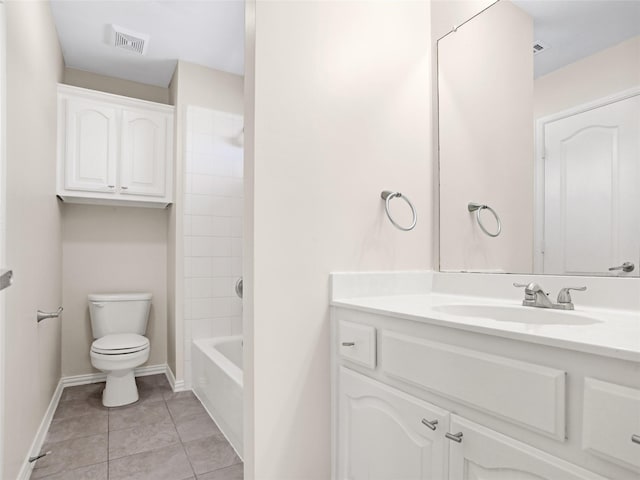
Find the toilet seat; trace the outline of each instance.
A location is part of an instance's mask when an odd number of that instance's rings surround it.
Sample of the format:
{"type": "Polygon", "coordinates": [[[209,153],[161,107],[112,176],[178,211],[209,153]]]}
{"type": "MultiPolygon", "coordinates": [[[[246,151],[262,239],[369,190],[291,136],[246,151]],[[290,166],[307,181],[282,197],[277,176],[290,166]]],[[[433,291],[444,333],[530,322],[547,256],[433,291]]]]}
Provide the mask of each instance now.
{"type": "Polygon", "coordinates": [[[128,333],[130,334],[113,334],[104,336],[94,341],[91,347],[91,353],[103,355],[120,355],[131,354],[139,352],[149,348],[149,339],[141,335],[128,333]]]}

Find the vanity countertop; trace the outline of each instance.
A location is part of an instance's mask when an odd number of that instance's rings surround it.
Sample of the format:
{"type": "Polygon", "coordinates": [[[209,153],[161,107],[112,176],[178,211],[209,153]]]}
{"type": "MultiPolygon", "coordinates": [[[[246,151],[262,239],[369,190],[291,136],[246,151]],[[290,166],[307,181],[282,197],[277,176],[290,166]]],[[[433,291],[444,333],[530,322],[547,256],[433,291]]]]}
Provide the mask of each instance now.
{"type": "MultiPolygon", "coordinates": [[[[446,313],[438,309],[444,306],[478,305],[514,309],[514,320],[520,309],[532,309],[536,307],[523,307],[519,301],[434,293],[429,294],[409,294],[365,296],[345,299],[335,298],[330,302],[332,306],[356,310],[448,327],[573,350],[631,361],[640,362],[640,312],[633,310],[618,310],[576,306],[574,311],[549,310],[555,314],[585,317],[594,321],[573,324],[525,322],[497,320],[478,316],[468,316],[446,313]]],[[[546,309],[537,309],[542,316],[546,309]]]]}

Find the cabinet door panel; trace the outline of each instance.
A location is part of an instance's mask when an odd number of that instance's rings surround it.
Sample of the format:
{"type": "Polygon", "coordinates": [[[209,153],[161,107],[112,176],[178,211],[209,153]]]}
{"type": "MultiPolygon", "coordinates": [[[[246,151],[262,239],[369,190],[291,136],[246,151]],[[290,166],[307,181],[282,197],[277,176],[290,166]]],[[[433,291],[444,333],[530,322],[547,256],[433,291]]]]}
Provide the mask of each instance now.
{"type": "Polygon", "coordinates": [[[115,178],[118,141],[116,124],[117,118],[116,109],[100,103],[79,99],[64,99],[65,110],[64,184],[66,189],[73,190],[96,192],[115,192],[115,178]]]}
{"type": "Polygon", "coordinates": [[[167,116],[161,113],[124,110],[122,118],[122,151],[120,181],[121,194],[164,196],[166,191],[167,139],[167,116]]]}
{"type": "Polygon", "coordinates": [[[341,367],[340,372],[339,441],[338,478],[344,480],[415,480],[430,479],[437,480],[446,478],[446,461],[447,447],[443,435],[448,425],[448,412],[383,384],[341,367]],[[435,430],[422,423],[423,419],[434,424],[435,430]]]}
{"type": "Polygon", "coordinates": [[[546,453],[528,445],[455,415],[451,415],[450,429],[452,433],[462,432],[463,436],[460,444],[451,440],[449,463],[450,480],[586,480],[606,480],[601,476],[546,453]]]}
{"type": "Polygon", "coordinates": [[[586,378],[584,388],[583,429],[583,448],[610,461],[632,469],[640,475],[640,444],[632,442],[632,437],[636,435],[640,436],[640,390],[605,382],[591,378],[586,378]]]}

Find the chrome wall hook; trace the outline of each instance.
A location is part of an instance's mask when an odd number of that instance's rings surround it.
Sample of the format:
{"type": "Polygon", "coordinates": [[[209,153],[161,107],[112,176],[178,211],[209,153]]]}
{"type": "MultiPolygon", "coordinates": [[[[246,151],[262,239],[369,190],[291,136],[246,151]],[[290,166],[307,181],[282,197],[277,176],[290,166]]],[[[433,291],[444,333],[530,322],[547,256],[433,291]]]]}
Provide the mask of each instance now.
{"type": "Polygon", "coordinates": [[[63,310],[63,307],[59,307],[57,311],[55,312],[44,312],[40,310],[37,310],[37,321],[38,323],[46,319],[51,318],[55,318],[59,317],[63,310]]]}

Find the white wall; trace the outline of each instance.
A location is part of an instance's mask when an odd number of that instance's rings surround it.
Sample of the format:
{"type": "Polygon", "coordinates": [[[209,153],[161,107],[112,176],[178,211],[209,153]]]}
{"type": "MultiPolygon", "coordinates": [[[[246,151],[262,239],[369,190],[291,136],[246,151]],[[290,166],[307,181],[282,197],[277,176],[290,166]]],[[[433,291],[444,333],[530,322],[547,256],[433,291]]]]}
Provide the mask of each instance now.
{"type": "Polygon", "coordinates": [[[186,122],[184,220],[184,331],[185,385],[191,387],[191,348],[193,339],[242,334],[242,301],[235,293],[235,283],[242,275],[243,152],[242,143],[243,120],[241,116],[193,106],[187,108],[186,122]]]}
{"type": "Polygon", "coordinates": [[[245,180],[251,192],[245,196],[247,221],[245,256],[245,377],[249,383],[245,412],[247,440],[245,444],[245,478],[278,479],[330,479],[329,278],[330,271],[385,269],[431,269],[431,203],[430,30],[429,5],[426,1],[344,2],[260,2],[248,5],[247,59],[253,59],[252,39],[255,34],[255,65],[246,66],[248,104],[245,114],[245,180]],[[394,229],[384,215],[380,191],[393,188],[407,194],[418,208],[418,226],[410,233],[394,229]],[[251,25],[255,6],[255,31],[251,25]]]}
{"type": "Polygon", "coordinates": [[[166,286],[167,282],[167,210],[146,208],[64,204],[62,208],[63,242],[63,269],[62,273],[64,314],[62,326],[62,376],[86,374],[99,371],[92,367],[89,355],[92,337],[87,297],[90,293],[132,292],[150,292],[154,295],[146,335],[150,339],[151,351],[147,365],[165,364],[167,360],[166,286]]]}
{"type": "Polygon", "coordinates": [[[557,70],[535,80],[534,85],[534,117],[538,118],[565,110],[569,108],[608,96],[640,85],[640,35],[557,70]]]}
{"type": "MultiPolygon", "coordinates": [[[[440,269],[444,271],[478,271],[531,272],[533,244],[533,137],[533,57],[530,52],[533,33],[533,18],[506,0],[493,6],[438,42],[440,173],[440,269]],[[477,224],[475,213],[470,213],[466,207],[469,202],[487,204],[496,211],[502,221],[502,233],[496,238],[486,235],[477,224]]],[[[496,223],[489,211],[483,211],[480,216],[489,231],[496,231],[496,223]]]]}
{"type": "Polygon", "coordinates": [[[168,364],[178,381],[184,380],[184,315],[185,311],[184,290],[184,221],[185,167],[185,153],[186,135],[185,131],[186,111],[189,105],[199,106],[228,113],[241,114],[243,110],[243,77],[215,70],[180,60],[169,88],[170,101],[176,108],[174,191],[174,203],[169,210],[168,233],[168,337],[168,364]]]}
{"type": "Polygon", "coordinates": [[[49,4],[43,1],[23,2],[6,2],[7,36],[7,94],[6,169],[7,206],[6,263],[14,270],[15,282],[6,292],[6,335],[3,347],[5,356],[5,380],[0,389],[5,401],[4,422],[4,462],[0,476],[8,480],[17,478],[18,472],[29,453],[30,446],[60,377],[60,319],[52,319],[36,324],[36,309],[55,310],[62,304],[60,211],[55,195],[57,82],[62,79],[63,63],[49,4]]]}
{"type": "Polygon", "coordinates": [[[498,0],[433,0],[431,3],[431,27],[432,39],[434,43],[439,39],[451,31],[454,26],[458,27],[498,0]]]}
{"type": "Polygon", "coordinates": [[[121,95],[148,101],[165,104],[169,103],[169,89],[165,88],[107,76],[66,67],[64,71],[64,76],[63,83],[69,85],[101,91],[118,95],[121,95]]]}

